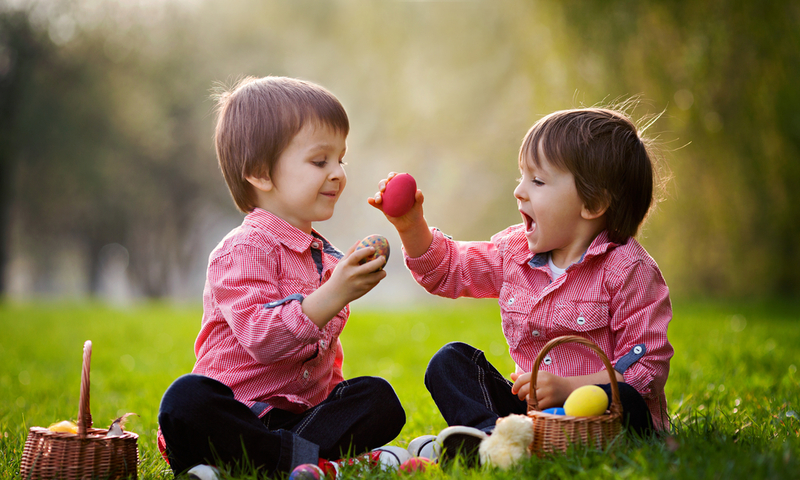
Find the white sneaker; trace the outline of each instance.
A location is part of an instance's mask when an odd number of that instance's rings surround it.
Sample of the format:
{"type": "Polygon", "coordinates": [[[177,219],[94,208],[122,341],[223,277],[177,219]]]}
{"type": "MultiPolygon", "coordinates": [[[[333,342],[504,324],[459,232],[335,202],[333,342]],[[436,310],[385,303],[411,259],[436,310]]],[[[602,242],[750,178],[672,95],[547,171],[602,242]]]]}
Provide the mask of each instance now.
{"type": "Polygon", "coordinates": [[[444,467],[458,456],[460,456],[464,462],[465,466],[470,468],[479,466],[479,447],[483,439],[488,438],[488,434],[476,428],[464,426],[451,426],[442,430],[436,438],[435,443],[438,443],[440,450],[438,462],[444,467]]]}
{"type": "Polygon", "coordinates": [[[378,466],[384,470],[395,471],[406,461],[413,457],[411,455],[405,448],[394,446],[384,446],[372,450],[370,457],[375,461],[377,461],[378,466]]]}
{"type": "Polygon", "coordinates": [[[436,441],[437,437],[434,435],[423,435],[412,440],[409,444],[407,450],[412,457],[421,457],[436,462],[439,456],[440,450],[440,446],[436,441]]]}
{"type": "Polygon", "coordinates": [[[219,480],[220,478],[218,469],[212,466],[202,464],[194,467],[190,469],[187,473],[188,478],[192,479],[201,480],[219,480]]]}

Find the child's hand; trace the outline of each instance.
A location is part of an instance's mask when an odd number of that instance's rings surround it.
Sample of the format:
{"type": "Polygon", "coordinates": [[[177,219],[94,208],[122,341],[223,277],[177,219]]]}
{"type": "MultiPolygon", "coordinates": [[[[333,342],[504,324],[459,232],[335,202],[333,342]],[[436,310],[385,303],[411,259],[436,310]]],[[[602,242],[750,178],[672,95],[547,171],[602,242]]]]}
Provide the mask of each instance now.
{"type": "MultiPolygon", "coordinates": [[[[392,217],[384,213],[386,217],[395,227],[399,232],[406,230],[412,227],[424,218],[423,213],[422,205],[424,201],[424,197],[421,190],[417,189],[415,196],[415,202],[411,209],[405,214],[399,217],[392,217]]],[[[399,173],[391,172],[388,177],[379,182],[379,191],[372,197],[367,200],[369,204],[383,212],[382,201],[382,197],[385,191],[387,184],[399,173]]]]}
{"type": "MultiPolygon", "coordinates": [[[[432,234],[424,217],[422,205],[424,201],[424,197],[421,190],[417,189],[415,196],[415,202],[411,209],[405,214],[400,217],[391,217],[387,215],[386,217],[398,231],[406,253],[409,257],[414,258],[421,256],[427,251],[431,244],[433,239],[432,234]]],[[[374,197],[368,199],[368,203],[383,212],[382,203],[382,196],[385,191],[387,183],[398,174],[392,171],[387,178],[379,181],[379,190],[374,197]]]]}
{"type": "Polygon", "coordinates": [[[329,279],[316,290],[305,298],[302,304],[303,311],[308,318],[318,326],[322,328],[340,311],[350,302],[363,296],[378,284],[388,274],[381,268],[386,264],[386,259],[382,255],[360,266],[360,261],[375,253],[374,247],[369,247],[356,250],[356,243],[348,251],[333,270],[329,279]]]}
{"type": "Polygon", "coordinates": [[[356,250],[358,244],[354,244],[349,250],[334,269],[327,283],[331,283],[334,288],[338,290],[345,304],[362,297],[378,284],[388,274],[382,269],[387,261],[385,257],[381,256],[361,265],[360,262],[375,253],[375,247],[368,247],[356,250]]]}
{"type": "MultiPolygon", "coordinates": [[[[555,407],[561,407],[569,395],[574,390],[572,384],[568,378],[555,375],[551,373],[539,370],[537,374],[537,383],[536,396],[540,410],[555,407]]],[[[530,393],[531,379],[531,372],[521,374],[511,373],[511,379],[515,382],[512,388],[512,393],[517,395],[522,400],[527,400],[530,393]]]]}

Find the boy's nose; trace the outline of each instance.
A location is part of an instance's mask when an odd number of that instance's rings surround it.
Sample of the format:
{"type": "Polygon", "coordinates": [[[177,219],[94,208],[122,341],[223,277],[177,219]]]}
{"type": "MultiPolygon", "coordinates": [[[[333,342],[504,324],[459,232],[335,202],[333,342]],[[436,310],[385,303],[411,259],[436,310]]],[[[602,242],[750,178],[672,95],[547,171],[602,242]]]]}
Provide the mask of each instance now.
{"type": "Polygon", "coordinates": [[[524,200],[523,193],[523,189],[521,188],[522,184],[518,184],[513,193],[515,198],[519,200],[524,200]]]}
{"type": "Polygon", "coordinates": [[[331,171],[329,175],[329,178],[334,179],[340,179],[344,177],[346,175],[342,164],[337,164],[331,171]]]}

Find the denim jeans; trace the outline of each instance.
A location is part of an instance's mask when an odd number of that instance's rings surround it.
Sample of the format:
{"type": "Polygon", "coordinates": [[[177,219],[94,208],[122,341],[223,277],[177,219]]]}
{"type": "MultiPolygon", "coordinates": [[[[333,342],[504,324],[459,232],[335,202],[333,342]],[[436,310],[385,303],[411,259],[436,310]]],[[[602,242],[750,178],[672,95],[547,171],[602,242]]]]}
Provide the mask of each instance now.
{"type": "Polygon", "coordinates": [[[176,475],[198,464],[235,464],[245,459],[271,476],[281,472],[291,472],[295,466],[305,463],[317,464],[319,458],[336,459],[344,455],[361,453],[386,444],[399,434],[405,422],[405,413],[395,392],[389,383],[379,377],[360,377],[340,382],[324,401],[300,414],[273,409],[260,419],[254,411],[235,399],[231,389],[217,380],[202,375],[188,374],[177,379],[166,391],[160,405],[159,422],[166,444],[171,466],[176,475]]]}
{"type": "MultiPolygon", "coordinates": [[[[486,359],[483,352],[465,343],[453,342],[442,347],[431,359],[425,374],[425,384],[442,415],[448,425],[461,425],[474,427],[489,433],[493,430],[497,419],[512,414],[526,414],[528,404],[511,393],[512,382],[499,373],[486,359]]],[[[634,388],[623,382],[618,382],[623,411],[623,424],[640,435],[653,432],[653,425],[649,410],[643,398],[634,388]]],[[[611,402],[611,384],[599,385],[605,390],[611,402]]]]}

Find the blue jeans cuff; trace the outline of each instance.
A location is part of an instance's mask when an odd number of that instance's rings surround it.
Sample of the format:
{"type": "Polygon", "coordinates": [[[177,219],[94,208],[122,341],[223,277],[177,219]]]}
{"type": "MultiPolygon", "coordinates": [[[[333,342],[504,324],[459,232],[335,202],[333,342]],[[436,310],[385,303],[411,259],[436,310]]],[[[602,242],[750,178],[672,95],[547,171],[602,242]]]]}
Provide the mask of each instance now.
{"type": "Polygon", "coordinates": [[[290,472],[299,465],[305,464],[309,464],[317,465],[319,460],[319,446],[292,433],[285,430],[281,430],[281,453],[279,461],[278,469],[283,471],[290,472]]]}

